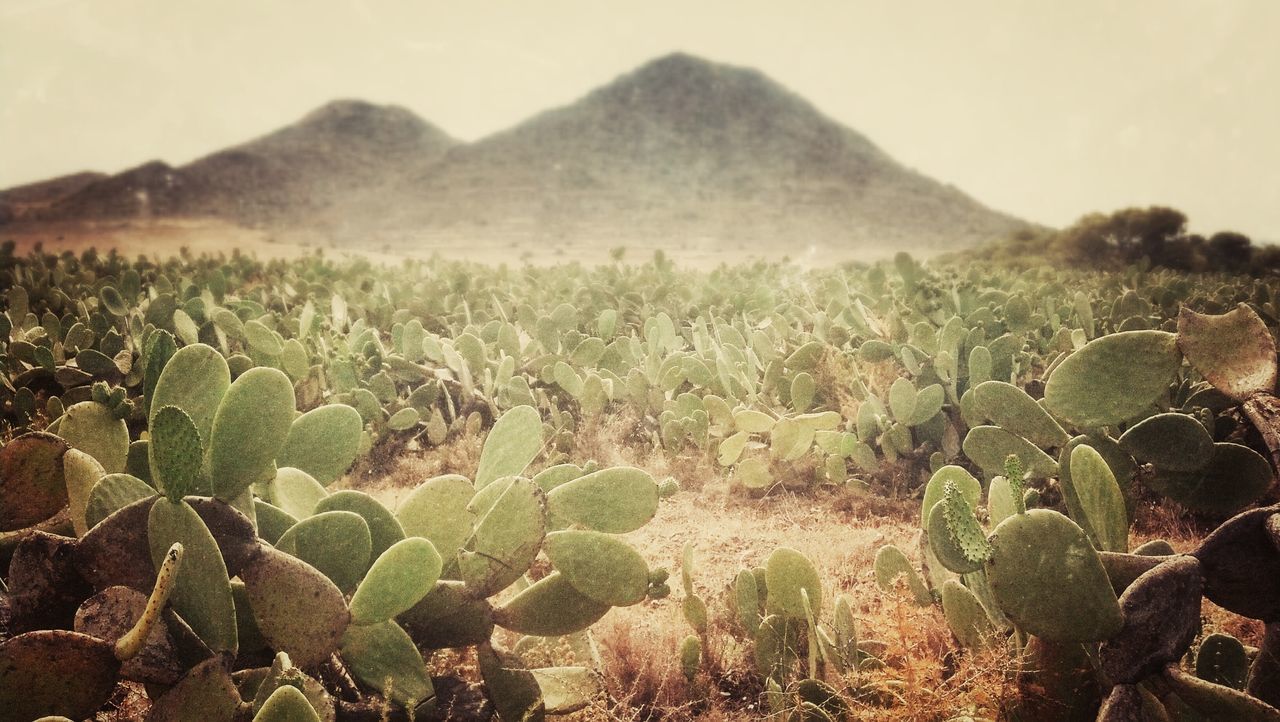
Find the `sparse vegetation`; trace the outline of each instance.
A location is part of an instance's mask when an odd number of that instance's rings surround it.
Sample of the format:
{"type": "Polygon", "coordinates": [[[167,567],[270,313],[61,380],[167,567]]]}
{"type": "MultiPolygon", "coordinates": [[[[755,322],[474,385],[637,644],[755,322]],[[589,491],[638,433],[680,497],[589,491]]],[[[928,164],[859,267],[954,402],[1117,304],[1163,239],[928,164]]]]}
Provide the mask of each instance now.
{"type": "Polygon", "coordinates": [[[582,719],[1280,719],[1278,599],[1268,580],[1280,572],[1280,515],[1274,483],[1280,451],[1276,373],[1277,295],[1248,239],[1227,233],[1196,243],[1176,210],[1153,209],[1090,218],[1058,235],[1050,254],[1090,253],[1113,261],[1114,272],[912,259],[803,270],[784,262],[683,269],[660,252],[637,264],[616,247],[607,265],[508,268],[438,260],[386,266],[314,255],[262,262],[241,254],[129,260],[114,252],[17,255],[11,243],[0,250],[0,427],[0,721],[54,715],[127,719],[536,719],[559,713],[582,719]],[[1214,265],[1211,275],[1176,260],[1189,248],[1214,265]]]}

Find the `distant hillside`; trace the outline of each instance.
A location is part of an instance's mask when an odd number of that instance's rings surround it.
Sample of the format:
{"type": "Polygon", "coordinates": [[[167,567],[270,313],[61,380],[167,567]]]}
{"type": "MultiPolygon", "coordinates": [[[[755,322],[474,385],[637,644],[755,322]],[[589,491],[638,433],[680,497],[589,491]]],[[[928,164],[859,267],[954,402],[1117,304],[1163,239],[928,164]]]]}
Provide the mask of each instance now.
{"type": "Polygon", "coordinates": [[[392,198],[377,215],[398,226],[444,228],[457,232],[528,234],[545,239],[633,236],[694,239],[707,237],[767,244],[824,244],[905,243],[952,247],[1008,233],[1027,224],[986,208],[959,191],[902,167],[862,135],[823,116],[811,104],[756,71],[716,64],[678,53],[656,60],[565,107],[548,111],[512,129],[449,152],[442,162],[418,176],[408,201],[392,198]]]}
{"type": "Polygon", "coordinates": [[[456,141],[407,110],[392,106],[378,106],[358,101],[337,101],[319,108],[296,123],[261,138],[210,155],[175,169],[157,160],[110,177],[99,179],[53,205],[48,215],[59,218],[114,218],[140,216],[214,216],[250,225],[307,223],[324,210],[340,205],[355,191],[393,187],[438,160],[456,141]]]}
{"type": "Polygon", "coordinates": [[[355,242],[384,237],[557,243],[561,241],[612,243],[643,239],[708,242],[760,251],[804,246],[954,248],[1006,235],[1028,224],[985,207],[958,190],[903,167],[859,133],[824,116],[808,102],[758,72],[676,54],[655,60],[565,107],[547,111],[511,129],[470,144],[461,144],[406,110],[351,101],[329,104],[288,128],[175,169],[155,161],[114,176],[94,178],[39,210],[44,217],[65,219],[155,216],[214,216],[247,225],[309,226],[355,242]]]}
{"type": "Polygon", "coordinates": [[[91,172],[81,172],[11,188],[0,192],[0,221],[8,220],[35,215],[45,212],[55,203],[78,192],[91,183],[107,178],[107,174],[91,172]]]}

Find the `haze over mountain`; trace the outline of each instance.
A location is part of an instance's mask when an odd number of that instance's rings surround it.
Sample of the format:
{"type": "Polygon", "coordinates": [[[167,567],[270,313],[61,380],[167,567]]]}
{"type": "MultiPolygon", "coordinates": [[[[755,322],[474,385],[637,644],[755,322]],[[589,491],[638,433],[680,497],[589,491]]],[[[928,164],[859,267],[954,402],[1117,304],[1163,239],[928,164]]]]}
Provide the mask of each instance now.
{"type": "Polygon", "coordinates": [[[545,112],[513,128],[469,144],[461,144],[405,109],[353,101],[332,102],[282,130],[174,169],[157,160],[109,177],[81,175],[5,191],[0,200],[15,217],[57,219],[214,216],[245,225],[307,227],[346,240],[438,238],[538,242],[580,241],[618,244],[641,238],[738,244],[745,248],[808,246],[901,246],[951,248],[1011,233],[1029,224],[987,208],[960,191],[900,165],[859,133],[824,116],[813,105],[757,72],[676,53],[651,62],[567,106],[545,112]]]}

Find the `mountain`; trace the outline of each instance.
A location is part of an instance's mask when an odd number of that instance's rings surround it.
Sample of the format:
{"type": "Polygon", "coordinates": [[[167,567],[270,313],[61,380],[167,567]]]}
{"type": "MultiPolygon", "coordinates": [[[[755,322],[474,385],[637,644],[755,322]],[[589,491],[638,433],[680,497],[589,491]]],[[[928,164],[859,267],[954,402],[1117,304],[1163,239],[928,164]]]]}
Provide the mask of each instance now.
{"type": "Polygon", "coordinates": [[[47,215],[60,218],[159,216],[215,216],[248,225],[304,224],[321,212],[344,203],[347,196],[358,191],[393,187],[440,159],[457,142],[404,108],[377,105],[359,101],[334,101],[309,114],[296,123],[258,139],[209,155],[176,169],[156,160],[113,176],[98,179],[52,205],[47,215]]]}
{"type": "Polygon", "coordinates": [[[47,206],[45,217],[215,216],[248,225],[307,226],[343,240],[366,242],[375,237],[458,243],[478,240],[553,244],[565,241],[618,244],[646,239],[666,243],[709,243],[754,250],[811,246],[951,248],[1009,234],[1029,224],[987,208],[958,190],[902,166],[859,133],[823,115],[813,105],[757,71],[709,62],[686,54],[673,54],[653,61],[566,106],[544,112],[512,128],[469,144],[461,144],[406,110],[352,101],[331,103],[283,130],[174,169],[157,161],[109,177],[97,178],[47,206]]]}
{"type": "Polygon", "coordinates": [[[691,240],[713,238],[752,244],[821,244],[907,243],[949,247],[1007,234],[1028,224],[986,208],[961,192],[901,166],[862,135],[822,115],[814,106],[757,71],[713,63],[684,54],[674,54],[654,61],[565,107],[545,112],[505,132],[451,150],[442,161],[417,177],[408,202],[388,197],[377,217],[402,227],[444,229],[463,237],[469,234],[527,236],[548,240],[632,237],[691,240]]]}
{"type": "Polygon", "coordinates": [[[16,219],[42,213],[59,201],[77,192],[92,183],[107,178],[107,174],[92,172],[81,172],[15,187],[0,192],[0,221],[16,219]]]}

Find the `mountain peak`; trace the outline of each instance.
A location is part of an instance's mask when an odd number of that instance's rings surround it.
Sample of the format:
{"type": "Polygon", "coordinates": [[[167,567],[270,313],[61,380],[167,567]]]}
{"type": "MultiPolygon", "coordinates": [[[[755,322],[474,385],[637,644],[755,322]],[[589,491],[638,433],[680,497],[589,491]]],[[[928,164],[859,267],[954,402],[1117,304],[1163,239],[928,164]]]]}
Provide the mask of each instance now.
{"type": "Polygon", "coordinates": [[[793,103],[806,104],[783,87],[756,70],[713,62],[681,51],[658,58],[622,76],[588,96],[606,98],[635,107],[645,107],[659,110],[700,105],[745,105],[772,104],[784,99],[793,103]]]}
{"type": "Polygon", "coordinates": [[[342,134],[359,134],[378,129],[399,128],[419,133],[432,126],[407,108],[395,105],[377,105],[363,100],[339,99],[327,103],[312,111],[302,118],[295,126],[342,134]]]}
{"type": "Polygon", "coordinates": [[[215,216],[247,223],[440,234],[454,242],[473,237],[532,239],[706,239],[765,247],[785,238],[848,245],[906,242],[944,247],[1003,234],[1024,224],[986,208],[955,189],[904,168],[858,132],[826,116],[805,99],[760,72],[677,52],[656,58],[580,98],[478,142],[462,144],[403,107],[346,99],[329,102],[280,130],[176,168],[154,163],[114,176],[69,184],[58,200],[20,206],[52,217],[215,216]]]}

